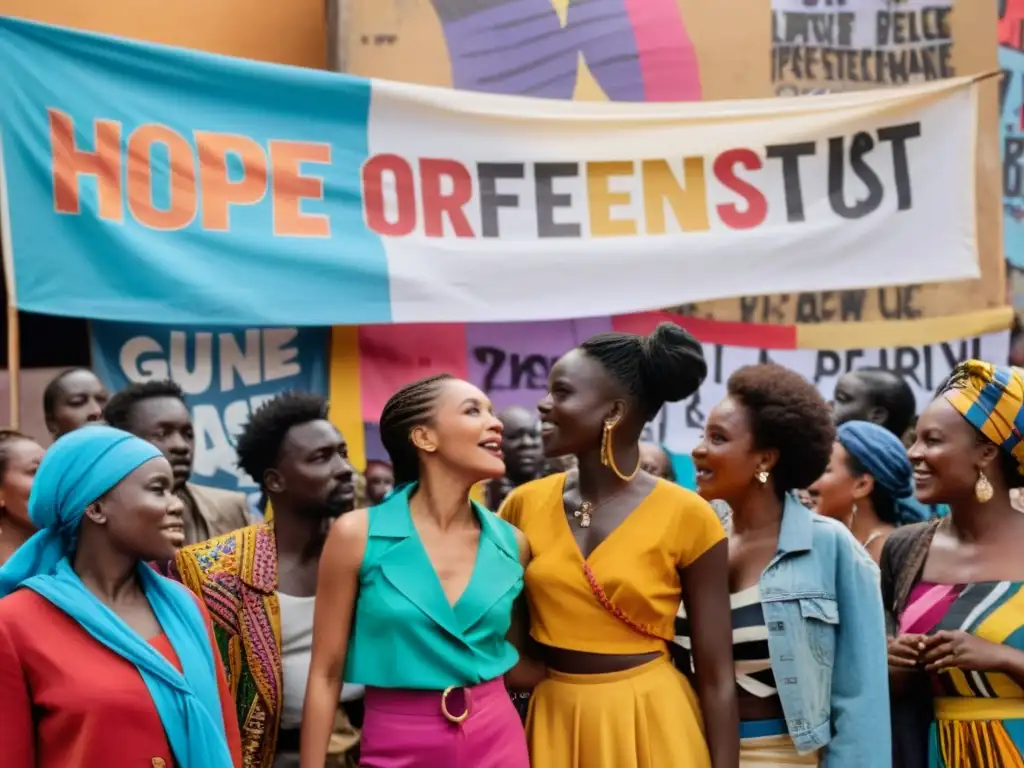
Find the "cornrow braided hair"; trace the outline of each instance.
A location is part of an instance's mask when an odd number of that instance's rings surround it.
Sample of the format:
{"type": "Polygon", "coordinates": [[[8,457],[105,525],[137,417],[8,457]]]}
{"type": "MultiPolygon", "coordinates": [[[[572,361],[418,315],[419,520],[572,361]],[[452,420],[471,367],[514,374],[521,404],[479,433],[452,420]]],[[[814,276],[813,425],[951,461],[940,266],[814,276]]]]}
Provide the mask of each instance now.
{"type": "Polygon", "coordinates": [[[405,386],[392,395],[385,405],[380,417],[379,428],[382,442],[389,455],[393,468],[396,487],[414,482],[419,479],[419,456],[410,439],[411,432],[414,428],[427,422],[432,415],[439,390],[444,383],[455,378],[451,374],[443,373],[422,379],[405,386]]]}

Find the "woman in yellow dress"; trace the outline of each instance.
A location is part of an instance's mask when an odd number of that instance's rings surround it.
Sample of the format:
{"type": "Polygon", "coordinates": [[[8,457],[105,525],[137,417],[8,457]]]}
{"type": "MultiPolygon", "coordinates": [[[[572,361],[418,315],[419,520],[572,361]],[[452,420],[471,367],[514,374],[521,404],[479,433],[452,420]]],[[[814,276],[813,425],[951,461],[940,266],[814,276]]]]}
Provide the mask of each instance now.
{"type": "Polygon", "coordinates": [[[596,335],[561,358],[551,370],[548,394],[539,405],[546,456],[576,455],[579,468],[521,485],[508,496],[500,513],[527,536],[533,557],[525,573],[531,644],[528,653],[546,664],[546,676],[533,690],[526,726],[533,768],[736,768],[738,764],[738,719],[731,650],[727,552],[723,528],[714,510],[694,493],[640,470],[639,440],[643,427],[666,402],[679,401],[696,392],[707,372],[700,344],[679,327],[663,323],[648,337],[617,333],[596,335]],[[673,667],[668,650],[674,636],[674,619],[684,587],[692,621],[698,699],[687,680],[673,667]]]}

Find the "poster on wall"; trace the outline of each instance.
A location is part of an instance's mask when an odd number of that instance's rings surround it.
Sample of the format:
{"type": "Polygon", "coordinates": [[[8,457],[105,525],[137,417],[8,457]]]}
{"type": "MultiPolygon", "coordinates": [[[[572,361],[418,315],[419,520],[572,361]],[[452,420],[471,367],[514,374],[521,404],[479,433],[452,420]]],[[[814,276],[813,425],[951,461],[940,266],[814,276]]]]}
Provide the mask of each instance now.
{"type": "Polygon", "coordinates": [[[94,322],[90,323],[93,369],[113,394],[131,383],[171,380],[180,386],[191,411],[195,436],[192,482],[246,493],[254,507],[260,495],[254,481],[238,468],[233,441],[256,408],[275,395],[292,389],[326,395],[329,328],[176,328],[172,326],[94,322]]]}
{"type": "Polygon", "coordinates": [[[908,344],[894,347],[824,347],[819,335],[802,338],[797,326],[729,323],[684,318],[666,313],[646,313],[575,321],[553,321],[540,323],[448,324],[405,326],[368,326],[358,329],[358,373],[346,382],[332,381],[332,391],[359,392],[354,405],[360,409],[365,438],[366,459],[387,459],[376,428],[379,415],[389,395],[407,382],[443,371],[473,382],[489,395],[497,410],[520,405],[532,410],[546,393],[549,369],[560,356],[593,334],[611,330],[647,334],[662,320],[678,322],[702,341],[710,372],[701,390],[687,401],[667,405],[649,425],[648,438],[663,445],[673,455],[682,480],[686,482],[689,453],[699,440],[709,409],[725,396],[728,376],[741,366],[772,361],[798,371],[830,399],[838,378],[848,371],[864,368],[881,368],[896,373],[909,383],[922,409],[958,362],[971,358],[1007,360],[1010,333],[1001,331],[935,343],[908,344]],[[800,345],[814,342],[815,348],[800,345]]]}
{"type": "Polygon", "coordinates": [[[772,0],[772,79],[777,96],[790,96],[903,85],[955,76],[953,53],[953,0],[844,0],[832,3],[815,0],[772,0]]]}

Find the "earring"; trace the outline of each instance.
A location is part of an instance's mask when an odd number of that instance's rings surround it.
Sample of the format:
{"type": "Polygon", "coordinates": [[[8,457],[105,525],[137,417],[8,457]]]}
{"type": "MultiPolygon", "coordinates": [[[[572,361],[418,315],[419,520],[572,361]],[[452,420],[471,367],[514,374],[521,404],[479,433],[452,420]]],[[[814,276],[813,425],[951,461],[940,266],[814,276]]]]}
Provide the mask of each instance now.
{"type": "Polygon", "coordinates": [[[851,520],[855,518],[858,511],[858,508],[856,502],[852,502],[851,515],[851,520]]]}
{"type": "Polygon", "coordinates": [[[994,494],[994,490],[990,482],[983,472],[979,470],[979,475],[975,485],[975,493],[977,501],[981,503],[986,503],[991,500],[994,494]]]}
{"type": "Polygon", "coordinates": [[[759,470],[755,475],[755,477],[760,484],[765,485],[769,478],[769,472],[766,470],[759,470]]]}
{"type": "Polygon", "coordinates": [[[608,467],[622,480],[627,482],[633,479],[639,471],[640,467],[639,456],[637,464],[632,473],[628,475],[623,474],[618,468],[615,462],[613,450],[613,431],[615,427],[615,423],[610,421],[605,421],[602,434],[601,453],[601,461],[603,465],[608,467]]]}

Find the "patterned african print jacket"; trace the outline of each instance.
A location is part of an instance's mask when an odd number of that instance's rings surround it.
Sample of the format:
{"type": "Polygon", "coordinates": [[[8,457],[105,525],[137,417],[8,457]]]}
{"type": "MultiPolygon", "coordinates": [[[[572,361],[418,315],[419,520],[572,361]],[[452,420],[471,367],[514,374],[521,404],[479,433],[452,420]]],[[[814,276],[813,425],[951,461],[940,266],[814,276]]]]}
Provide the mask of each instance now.
{"type": "MultiPolygon", "coordinates": [[[[164,574],[180,581],[203,600],[213,621],[215,635],[234,699],[242,738],[243,768],[272,768],[277,747],[283,691],[282,686],[281,631],[276,543],[272,524],[264,523],[243,528],[213,539],[183,548],[164,574]]],[[[349,750],[358,743],[358,735],[339,708],[326,765],[332,768],[354,765],[354,757],[349,750]]]]}
{"type": "Polygon", "coordinates": [[[210,540],[186,547],[179,551],[170,575],[178,579],[203,600],[213,620],[216,639],[234,698],[242,739],[243,767],[248,768],[271,768],[274,759],[281,712],[282,680],[280,609],[277,594],[277,556],[273,528],[268,523],[249,526],[210,540]]]}

